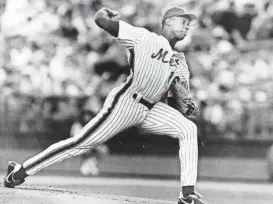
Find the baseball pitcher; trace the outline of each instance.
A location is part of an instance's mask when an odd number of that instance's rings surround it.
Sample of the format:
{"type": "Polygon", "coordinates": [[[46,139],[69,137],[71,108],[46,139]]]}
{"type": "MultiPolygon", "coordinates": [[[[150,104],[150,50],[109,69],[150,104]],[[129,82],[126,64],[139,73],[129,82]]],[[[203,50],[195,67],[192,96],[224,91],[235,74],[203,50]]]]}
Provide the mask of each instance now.
{"type": "Polygon", "coordinates": [[[177,42],[184,39],[191,23],[196,21],[196,15],[185,13],[185,10],[179,7],[173,7],[165,12],[162,21],[162,33],[159,35],[149,31],[145,28],[135,27],[121,20],[114,19],[118,12],[105,8],[100,9],[95,16],[95,21],[97,25],[117,39],[127,50],[129,62],[131,68],[130,73],[126,81],[119,86],[113,89],[109,94],[100,112],[88,123],[82,129],[76,136],[59,142],[52,145],[42,152],[26,161],[21,165],[15,162],[10,162],[7,169],[7,174],[4,180],[4,185],[11,188],[23,183],[26,177],[35,174],[48,166],[74,156],[83,154],[90,149],[103,143],[125,129],[134,126],[138,126],[146,131],[160,135],[168,135],[179,140],[179,155],[181,166],[181,192],[178,203],[181,204],[205,204],[200,195],[193,191],[197,178],[198,149],[197,144],[197,126],[188,118],[197,116],[197,110],[190,96],[189,85],[189,71],[183,54],[175,52],[175,46],[177,42]],[[175,103],[175,108],[160,101],[168,93],[173,96],[175,103]]]}

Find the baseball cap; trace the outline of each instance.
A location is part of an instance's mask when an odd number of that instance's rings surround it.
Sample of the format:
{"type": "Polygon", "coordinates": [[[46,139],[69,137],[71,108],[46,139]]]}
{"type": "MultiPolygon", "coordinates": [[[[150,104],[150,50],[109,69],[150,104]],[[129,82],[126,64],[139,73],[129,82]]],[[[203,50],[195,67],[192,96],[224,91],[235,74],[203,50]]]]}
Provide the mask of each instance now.
{"type": "Polygon", "coordinates": [[[174,16],[184,16],[190,19],[190,25],[195,25],[197,20],[197,17],[193,14],[191,14],[187,13],[185,9],[180,7],[173,7],[169,9],[164,13],[164,15],[162,20],[162,24],[164,23],[166,19],[174,16]]]}

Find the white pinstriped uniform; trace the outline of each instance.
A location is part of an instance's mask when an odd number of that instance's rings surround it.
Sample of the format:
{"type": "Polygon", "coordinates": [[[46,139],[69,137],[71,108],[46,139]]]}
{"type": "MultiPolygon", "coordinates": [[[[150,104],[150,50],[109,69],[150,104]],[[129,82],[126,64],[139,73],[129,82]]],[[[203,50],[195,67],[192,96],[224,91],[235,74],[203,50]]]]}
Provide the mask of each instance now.
{"type": "Polygon", "coordinates": [[[118,39],[127,49],[130,54],[131,73],[125,82],[111,91],[108,96],[101,111],[74,137],[55,143],[39,154],[27,160],[23,165],[28,175],[32,175],[46,167],[70,157],[82,154],[91,148],[100,144],[106,141],[123,130],[133,126],[138,126],[147,131],[160,135],[167,135],[179,139],[179,156],[181,164],[181,182],[182,186],[191,185],[195,185],[197,174],[197,159],[198,155],[197,144],[197,128],[195,124],[186,118],[178,111],[159,100],[167,93],[176,76],[180,78],[179,85],[188,85],[189,72],[185,62],[178,66],[170,66],[170,59],[174,52],[171,47],[167,39],[143,28],[134,27],[122,21],[119,21],[119,30],[118,39]],[[138,101],[141,97],[152,103],[156,104],[150,109],[138,101]],[[135,99],[131,96],[136,93],[138,95],[135,99]]]}

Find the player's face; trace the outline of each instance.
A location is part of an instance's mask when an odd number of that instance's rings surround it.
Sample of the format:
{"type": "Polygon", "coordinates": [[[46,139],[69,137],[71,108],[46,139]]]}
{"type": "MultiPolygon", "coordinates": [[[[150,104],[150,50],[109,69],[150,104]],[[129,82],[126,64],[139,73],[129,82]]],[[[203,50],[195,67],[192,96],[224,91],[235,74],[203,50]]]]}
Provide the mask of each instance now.
{"type": "Polygon", "coordinates": [[[190,21],[187,17],[179,16],[175,16],[171,18],[171,24],[170,29],[172,29],[172,31],[175,37],[180,40],[185,39],[183,38],[187,35],[187,31],[189,30],[189,25],[190,21]]]}

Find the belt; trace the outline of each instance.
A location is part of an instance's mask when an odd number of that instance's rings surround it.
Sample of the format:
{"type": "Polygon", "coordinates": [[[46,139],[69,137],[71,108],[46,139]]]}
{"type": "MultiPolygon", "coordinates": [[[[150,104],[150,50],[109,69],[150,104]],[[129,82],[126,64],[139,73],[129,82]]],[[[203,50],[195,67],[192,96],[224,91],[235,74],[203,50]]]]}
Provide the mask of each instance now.
{"type": "Polygon", "coordinates": [[[135,99],[137,99],[137,103],[138,102],[142,104],[148,108],[148,109],[152,109],[155,104],[154,103],[150,103],[150,102],[146,100],[142,97],[136,93],[135,93],[131,96],[135,99]]]}

